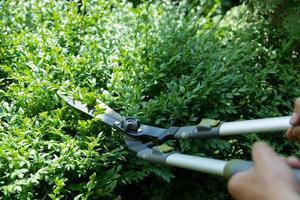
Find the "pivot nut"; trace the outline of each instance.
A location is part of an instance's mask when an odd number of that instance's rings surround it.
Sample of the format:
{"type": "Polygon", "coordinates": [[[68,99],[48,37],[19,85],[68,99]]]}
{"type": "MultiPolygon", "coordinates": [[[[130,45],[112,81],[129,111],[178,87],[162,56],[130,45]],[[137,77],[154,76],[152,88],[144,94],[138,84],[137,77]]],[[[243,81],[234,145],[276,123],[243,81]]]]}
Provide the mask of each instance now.
{"type": "Polygon", "coordinates": [[[140,124],[139,120],[137,118],[131,117],[129,117],[127,118],[121,122],[121,127],[124,131],[128,131],[137,132],[139,130],[140,124]]]}

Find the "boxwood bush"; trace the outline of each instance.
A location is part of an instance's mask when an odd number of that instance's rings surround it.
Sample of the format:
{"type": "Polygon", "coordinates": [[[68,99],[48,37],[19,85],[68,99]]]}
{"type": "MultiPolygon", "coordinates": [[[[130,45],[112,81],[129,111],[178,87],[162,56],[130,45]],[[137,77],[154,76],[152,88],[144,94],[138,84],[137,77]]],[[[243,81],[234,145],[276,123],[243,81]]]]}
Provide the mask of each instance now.
{"type": "MultiPolygon", "coordinates": [[[[299,17],[299,5],[293,0],[287,5],[278,0],[271,8],[267,1],[250,1],[233,8],[223,14],[220,1],[158,1],[139,3],[113,0],[67,1],[1,0],[0,5],[0,83],[0,192],[3,199],[228,199],[225,180],[213,176],[151,164],[136,158],[127,150],[120,133],[105,126],[99,120],[90,118],[66,105],[57,95],[57,91],[62,91],[92,106],[100,99],[126,116],[136,116],[144,123],[164,127],[198,123],[203,118],[214,118],[226,121],[287,115],[291,112],[293,99],[300,94],[299,39],[297,21],[299,17]],[[278,22],[273,20],[283,11],[278,22]],[[289,6],[293,6],[294,12],[288,12],[289,6]]],[[[282,155],[299,155],[298,144],[285,140],[281,133],[200,140],[169,141],[177,150],[190,154],[225,159],[237,158],[250,159],[251,144],[257,140],[266,140],[282,155]]]]}

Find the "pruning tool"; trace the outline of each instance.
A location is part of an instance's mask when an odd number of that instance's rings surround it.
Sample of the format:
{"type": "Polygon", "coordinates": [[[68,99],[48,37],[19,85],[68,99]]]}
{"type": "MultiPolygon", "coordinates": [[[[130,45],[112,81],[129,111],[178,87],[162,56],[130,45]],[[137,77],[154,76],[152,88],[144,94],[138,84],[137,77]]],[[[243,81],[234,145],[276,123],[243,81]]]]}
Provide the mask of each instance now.
{"type": "MultiPolygon", "coordinates": [[[[98,100],[99,105],[104,111],[100,114],[95,115],[95,109],[88,108],[88,106],[61,93],[57,93],[67,104],[80,111],[92,117],[99,118],[104,123],[121,131],[128,149],[132,151],[139,158],[155,163],[167,165],[201,172],[225,177],[227,180],[235,174],[242,171],[249,170],[252,166],[252,162],[243,160],[235,159],[227,161],[223,160],[202,157],[183,154],[179,152],[173,151],[173,148],[167,145],[162,143],[167,140],[172,139],[185,139],[192,138],[199,139],[240,134],[270,132],[287,130],[290,126],[290,116],[258,119],[230,122],[222,122],[218,120],[203,119],[198,125],[190,126],[162,128],[142,124],[136,117],[125,117],[121,115],[102,102],[98,100]],[[159,142],[163,145],[154,145],[159,142]]],[[[300,182],[300,169],[292,169],[294,175],[299,184],[300,182]]]]}

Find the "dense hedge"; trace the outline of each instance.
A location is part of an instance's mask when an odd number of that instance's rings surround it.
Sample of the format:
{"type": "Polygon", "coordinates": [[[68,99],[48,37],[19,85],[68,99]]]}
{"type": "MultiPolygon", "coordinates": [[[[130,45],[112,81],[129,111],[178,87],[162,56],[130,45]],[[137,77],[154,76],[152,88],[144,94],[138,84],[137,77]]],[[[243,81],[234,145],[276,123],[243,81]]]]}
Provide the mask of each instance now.
{"type": "MultiPolygon", "coordinates": [[[[93,106],[97,97],[126,116],[137,116],[145,123],[166,127],[172,125],[195,124],[202,118],[216,118],[228,121],[242,119],[289,115],[294,98],[300,94],[299,27],[295,19],[299,19],[299,4],[292,0],[283,6],[283,1],[277,0],[271,10],[264,9],[269,1],[251,1],[233,8],[223,15],[219,1],[186,1],[175,2],[163,1],[135,4],[113,0],[71,1],[2,0],[0,4],[0,82],[0,189],[3,199],[223,199],[229,199],[226,189],[226,182],[220,178],[199,173],[153,165],[132,156],[127,150],[120,133],[105,126],[96,119],[91,119],[66,105],[56,94],[59,89],[93,106]],[[280,21],[275,20],[280,9],[280,21]],[[287,11],[292,6],[295,12],[287,11]]],[[[175,148],[186,153],[223,159],[238,158],[249,159],[251,146],[254,141],[263,139],[269,142],[279,153],[299,155],[298,145],[285,140],[282,133],[267,134],[196,141],[169,141],[175,148]]]]}

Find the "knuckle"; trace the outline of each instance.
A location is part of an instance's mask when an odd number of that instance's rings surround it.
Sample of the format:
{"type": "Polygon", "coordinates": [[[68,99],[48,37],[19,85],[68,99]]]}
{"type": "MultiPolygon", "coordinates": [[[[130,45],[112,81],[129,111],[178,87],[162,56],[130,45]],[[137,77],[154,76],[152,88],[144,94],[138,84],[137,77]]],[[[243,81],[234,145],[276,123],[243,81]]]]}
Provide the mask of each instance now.
{"type": "Polygon", "coordinates": [[[291,134],[294,139],[298,139],[299,141],[300,137],[300,127],[296,127],[292,128],[291,134]]]}
{"type": "Polygon", "coordinates": [[[300,107],[300,97],[298,97],[295,101],[295,105],[299,105],[300,107]]]}

